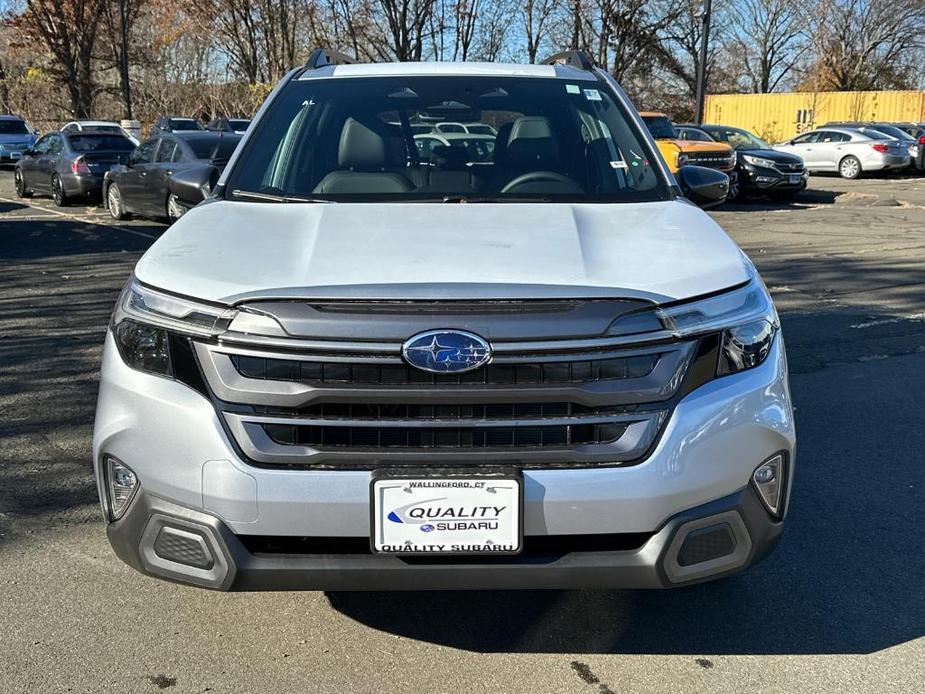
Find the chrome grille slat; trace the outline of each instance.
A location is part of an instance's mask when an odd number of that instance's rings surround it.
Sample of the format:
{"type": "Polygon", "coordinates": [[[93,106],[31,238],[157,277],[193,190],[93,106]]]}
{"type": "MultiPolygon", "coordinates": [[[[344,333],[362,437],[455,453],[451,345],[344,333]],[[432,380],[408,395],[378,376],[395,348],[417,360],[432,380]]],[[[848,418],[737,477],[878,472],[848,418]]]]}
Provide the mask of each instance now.
{"type": "Polygon", "coordinates": [[[210,388],[220,400],[231,403],[288,407],[301,407],[318,402],[405,403],[438,403],[449,398],[452,403],[475,404],[482,402],[542,402],[567,401],[589,406],[633,404],[647,402],[659,402],[670,398],[679,383],[689,361],[693,343],[676,343],[670,351],[659,348],[660,357],[654,369],[646,377],[592,381],[582,383],[489,385],[474,383],[436,385],[432,382],[416,384],[386,384],[371,386],[358,386],[347,383],[315,385],[298,381],[255,379],[242,376],[235,367],[230,356],[222,351],[224,346],[196,343],[195,348],[210,388]]]}
{"type": "Polygon", "coordinates": [[[383,419],[364,419],[348,420],[313,417],[280,417],[232,413],[226,411],[225,416],[245,419],[250,422],[264,425],[269,424],[307,426],[377,428],[458,428],[462,424],[468,426],[485,428],[500,427],[508,428],[550,426],[571,426],[640,421],[648,418],[637,413],[621,415],[615,414],[567,417],[510,419],[383,419]]]}
{"type": "Polygon", "coordinates": [[[611,443],[529,448],[467,448],[379,449],[351,448],[346,450],[326,449],[311,446],[282,444],[273,441],[262,425],[225,412],[225,418],[233,435],[247,457],[260,464],[306,466],[367,467],[386,464],[446,464],[513,464],[527,467],[583,464],[615,463],[634,460],[640,457],[654,439],[666,417],[666,411],[651,412],[645,420],[629,423],[621,437],[611,443]]]}

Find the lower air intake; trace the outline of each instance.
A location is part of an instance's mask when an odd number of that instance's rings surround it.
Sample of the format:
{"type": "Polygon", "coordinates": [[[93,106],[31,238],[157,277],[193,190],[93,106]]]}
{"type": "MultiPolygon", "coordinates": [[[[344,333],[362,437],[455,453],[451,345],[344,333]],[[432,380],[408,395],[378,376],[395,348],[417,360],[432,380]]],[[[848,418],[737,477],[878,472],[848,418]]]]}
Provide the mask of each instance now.
{"type": "Polygon", "coordinates": [[[210,551],[203,537],[196,533],[167,526],[163,526],[158,534],[153,547],[157,556],[163,559],[205,570],[211,569],[215,563],[210,551]]]}
{"type": "Polygon", "coordinates": [[[736,542],[731,528],[728,523],[722,523],[695,530],[689,533],[685,539],[678,554],[677,563],[683,567],[690,566],[729,555],[735,550],[736,542]]]}

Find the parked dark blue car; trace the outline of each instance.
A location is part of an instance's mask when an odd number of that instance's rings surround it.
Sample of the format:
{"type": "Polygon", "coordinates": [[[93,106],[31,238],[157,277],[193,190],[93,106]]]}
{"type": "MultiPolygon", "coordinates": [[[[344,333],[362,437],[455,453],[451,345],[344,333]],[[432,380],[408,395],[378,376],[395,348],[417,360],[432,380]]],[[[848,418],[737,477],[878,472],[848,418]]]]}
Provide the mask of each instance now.
{"type": "Polygon", "coordinates": [[[22,156],[23,151],[30,148],[37,141],[37,136],[21,117],[13,115],[0,115],[0,165],[15,164],[22,156]]]}

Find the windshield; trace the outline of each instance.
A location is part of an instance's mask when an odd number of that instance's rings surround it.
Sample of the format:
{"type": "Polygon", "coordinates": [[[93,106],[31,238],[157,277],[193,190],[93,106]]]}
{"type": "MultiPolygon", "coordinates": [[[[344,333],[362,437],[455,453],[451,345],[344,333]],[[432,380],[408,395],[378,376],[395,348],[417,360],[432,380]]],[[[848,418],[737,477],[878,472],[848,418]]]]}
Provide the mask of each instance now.
{"type": "Polygon", "coordinates": [[[231,196],[251,194],[357,202],[426,200],[619,202],[670,199],[667,181],[656,172],[653,156],[639,140],[626,114],[599,82],[517,77],[383,77],[374,78],[318,78],[293,82],[261,119],[225,184],[231,196]],[[485,126],[486,134],[467,132],[462,123],[485,126]]]}
{"type": "Polygon", "coordinates": [[[871,127],[867,130],[871,129],[883,133],[891,138],[906,141],[913,141],[916,139],[898,127],[886,124],[878,124],[871,127]]]}
{"type": "Polygon", "coordinates": [[[29,134],[29,131],[26,125],[23,121],[15,120],[0,120],[0,134],[14,135],[23,134],[29,134]]]}
{"type": "Polygon", "coordinates": [[[104,135],[82,134],[80,135],[70,135],[69,140],[72,148],[77,152],[110,151],[131,151],[136,147],[127,137],[120,135],[104,135]]]}
{"type": "Polygon", "coordinates": [[[90,130],[99,132],[118,133],[122,133],[121,127],[114,125],[88,125],[84,126],[86,130],[90,130]]]}
{"type": "Polygon", "coordinates": [[[170,119],[170,128],[175,131],[188,131],[203,130],[202,126],[196,121],[189,119],[170,119]]]}
{"type": "Polygon", "coordinates": [[[654,139],[677,139],[677,134],[671,121],[667,116],[642,116],[642,119],[654,139]]]}
{"type": "Polygon", "coordinates": [[[211,160],[216,161],[227,161],[240,141],[241,136],[228,133],[216,138],[208,137],[194,137],[187,140],[197,159],[211,160]]]}
{"type": "Polygon", "coordinates": [[[250,123],[250,120],[230,119],[228,124],[235,130],[243,131],[247,129],[250,123]]]}
{"type": "Polygon", "coordinates": [[[713,127],[705,130],[717,141],[725,142],[737,150],[748,149],[770,149],[770,145],[766,142],[746,130],[735,128],[721,128],[713,127]]]}

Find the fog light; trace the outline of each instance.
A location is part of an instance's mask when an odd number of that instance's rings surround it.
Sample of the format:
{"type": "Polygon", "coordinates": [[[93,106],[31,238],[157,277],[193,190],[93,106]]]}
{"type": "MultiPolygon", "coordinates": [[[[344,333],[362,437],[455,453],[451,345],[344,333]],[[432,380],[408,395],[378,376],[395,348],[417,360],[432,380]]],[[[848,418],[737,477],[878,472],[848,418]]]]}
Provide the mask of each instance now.
{"type": "Polygon", "coordinates": [[[107,482],[109,498],[109,508],[111,519],[118,520],[124,513],[136,492],[139,485],[136,474],[123,463],[113,458],[106,458],[107,482]]]}
{"type": "Polygon", "coordinates": [[[777,454],[756,468],[752,476],[752,482],[768,511],[775,517],[780,517],[784,498],[785,465],[783,454],[777,454]]]}

